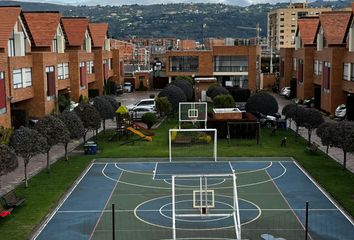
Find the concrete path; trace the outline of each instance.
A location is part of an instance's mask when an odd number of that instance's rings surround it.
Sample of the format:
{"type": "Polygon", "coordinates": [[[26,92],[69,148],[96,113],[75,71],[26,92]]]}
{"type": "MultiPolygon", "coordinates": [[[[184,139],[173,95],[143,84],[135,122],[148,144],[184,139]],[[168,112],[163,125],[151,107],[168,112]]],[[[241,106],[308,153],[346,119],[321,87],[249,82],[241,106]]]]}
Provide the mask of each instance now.
{"type": "MultiPolygon", "coordinates": [[[[330,148],[329,151],[329,156],[341,164],[343,163],[343,152],[341,149],[335,148],[330,148]]],[[[279,105],[279,112],[281,113],[282,110],[284,106],[292,102],[289,100],[277,94],[273,93],[272,94],[276,99],[279,105]]],[[[347,169],[354,173],[354,155],[352,154],[347,154],[347,169]]],[[[312,142],[314,142],[320,146],[320,150],[321,150],[326,153],[326,147],[322,146],[320,138],[316,135],[315,130],[312,135],[312,142]]],[[[307,130],[304,128],[299,128],[299,133],[303,138],[307,140],[308,136],[307,130]]],[[[295,125],[293,122],[291,127],[295,132],[295,125]]]]}
{"type": "MultiPolygon", "coordinates": [[[[10,191],[23,182],[24,178],[24,163],[22,159],[19,159],[19,167],[14,171],[4,176],[0,177],[0,196],[10,191]]],[[[149,91],[147,92],[141,92],[125,93],[117,97],[117,101],[121,102],[123,105],[127,105],[132,104],[140,100],[145,98],[149,98],[150,94],[155,94],[156,97],[159,92],[153,91],[149,91]]],[[[41,154],[32,158],[28,166],[28,173],[29,179],[35,175],[42,170],[46,168],[46,154],[41,154]]],[[[57,145],[52,148],[50,152],[50,160],[51,164],[64,157],[64,149],[63,145],[57,145]]],[[[69,144],[68,148],[69,152],[73,151],[78,146],[83,143],[83,139],[80,139],[69,144]]],[[[111,120],[106,120],[106,129],[111,129],[116,127],[116,123],[111,120]]],[[[92,132],[87,133],[87,139],[93,136],[92,132]]],[[[98,131],[102,131],[102,127],[101,129],[98,131]]]]}

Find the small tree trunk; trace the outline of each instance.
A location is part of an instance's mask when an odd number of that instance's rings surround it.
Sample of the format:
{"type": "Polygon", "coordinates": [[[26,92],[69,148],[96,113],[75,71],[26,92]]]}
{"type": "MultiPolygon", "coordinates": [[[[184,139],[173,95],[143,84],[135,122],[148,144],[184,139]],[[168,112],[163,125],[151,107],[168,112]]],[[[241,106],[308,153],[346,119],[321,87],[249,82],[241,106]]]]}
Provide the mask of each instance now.
{"type": "Polygon", "coordinates": [[[312,130],[308,129],[308,144],[310,147],[311,143],[312,130]]]}
{"type": "Polygon", "coordinates": [[[24,160],[24,168],[25,182],[25,188],[28,188],[27,171],[27,166],[29,161],[25,159],[24,160]]]}
{"type": "Polygon", "coordinates": [[[68,143],[69,142],[65,143],[64,148],[65,146],[65,160],[68,161],[68,143]]]}
{"type": "Polygon", "coordinates": [[[84,144],[86,141],[86,137],[87,131],[85,129],[83,137],[84,144]]]}
{"type": "Polygon", "coordinates": [[[297,124],[296,126],[296,130],[295,139],[297,142],[298,138],[298,134],[299,128],[297,124]]]}
{"type": "Polygon", "coordinates": [[[291,130],[292,122],[291,117],[289,120],[289,127],[291,130]]]}
{"type": "Polygon", "coordinates": [[[50,150],[48,150],[47,153],[47,171],[49,174],[50,170],[50,153],[49,155],[50,150]]]}
{"type": "Polygon", "coordinates": [[[327,145],[326,149],[326,153],[328,157],[329,148],[329,145],[327,145]]]}
{"type": "Polygon", "coordinates": [[[343,150],[344,155],[343,168],[346,169],[347,156],[347,152],[343,150]]]}
{"type": "Polygon", "coordinates": [[[105,120],[102,120],[103,126],[103,132],[105,135],[106,131],[105,120]]]}

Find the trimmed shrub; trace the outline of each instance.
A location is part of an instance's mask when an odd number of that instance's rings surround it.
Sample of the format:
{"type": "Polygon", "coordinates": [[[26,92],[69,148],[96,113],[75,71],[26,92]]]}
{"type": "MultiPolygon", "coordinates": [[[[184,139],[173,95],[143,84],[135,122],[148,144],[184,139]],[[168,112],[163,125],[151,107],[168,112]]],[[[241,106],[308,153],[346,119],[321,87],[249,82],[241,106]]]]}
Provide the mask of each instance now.
{"type": "Polygon", "coordinates": [[[62,112],[70,107],[70,100],[67,95],[61,94],[59,94],[58,97],[58,103],[59,111],[62,112]]]}
{"type": "Polygon", "coordinates": [[[247,112],[253,112],[253,113],[257,112],[261,113],[265,115],[270,115],[274,114],[278,112],[278,104],[275,98],[269,94],[265,92],[259,92],[249,98],[247,102],[245,107],[247,112]]]}
{"type": "Polygon", "coordinates": [[[187,98],[182,89],[174,85],[171,84],[167,86],[159,93],[158,97],[167,97],[172,106],[172,110],[173,112],[177,112],[179,108],[179,103],[182,102],[186,102],[187,100],[187,98]]]}
{"type": "Polygon", "coordinates": [[[175,80],[179,81],[180,80],[188,82],[192,87],[194,85],[194,81],[192,77],[188,76],[177,76],[175,80]]]}
{"type": "Polygon", "coordinates": [[[155,99],[156,107],[156,108],[158,112],[161,116],[166,116],[170,114],[172,110],[172,106],[167,97],[158,97],[155,99]]]}
{"type": "Polygon", "coordinates": [[[142,116],[142,122],[146,124],[148,128],[148,129],[152,129],[150,128],[157,122],[157,118],[155,114],[150,112],[146,113],[142,116]]]}
{"type": "Polygon", "coordinates": [[[192,101],[193,97],[193,87],[188,81],[179,79],[181,80],[173,80],[171,84],[176,86],[182,89],[182,90],[186,96],[187,97],[187,101],[192,101]]]}
{"type": "Polygon", "coordinates": [[[236,102],[247,102],[251,94],[251,93],[250,89],[245,89],[237,87],[233,87],[231,88],[227,88],[227,89],[232,97],[233,97],[236,102]]]}
{"type": "Polygon", "coordinates": [[[120,103],[116,101],[115,97],[110,95],[103,95],[105,96],[100,96],[104,99],[110,103],[114,110],[115,111],[119,108],[120,104],[120,103]]]}
{"type": "Polygon", "coordinates": [[[229,94],[229,92],[226,88],[219,86],[217,86],[213,88],[210,93],[209,98],[210,96],[213,100],[216,96],[224,94],[229,94]]]}
{"type": "Polygon", "coordinates": [[[213,99],[214,107],[215,108],[234,108],[235,106],[235,102],[233,98],[230,94],[222,94],[217,96],[213,99]]]}
{"type": "Polygon", "coordinates": [[[215,88],[219,86],[217,83],[213,83],[215,84],[211,84],[208,88],[206,94],[208,97],[211,97],[211,93],[215,88]]]}

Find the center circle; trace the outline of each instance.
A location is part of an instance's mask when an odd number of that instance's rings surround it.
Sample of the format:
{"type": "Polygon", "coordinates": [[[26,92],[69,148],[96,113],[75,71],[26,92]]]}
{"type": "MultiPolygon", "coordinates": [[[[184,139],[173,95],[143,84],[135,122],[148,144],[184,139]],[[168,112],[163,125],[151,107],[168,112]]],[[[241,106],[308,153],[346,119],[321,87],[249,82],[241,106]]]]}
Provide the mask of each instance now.
{"type": "MultiPolygon", "coordinates": [[[[233,197],[221,195],[216,195],[214,200],[215,206],[208,209],[209,215],[200,214],[200,209],[196,208],[193,208],[193,200],[191,195],[176,195],[175,198],[176,228],[184,230],[213,230],[231,228],[235,228],[234,218],[232,214],[233,208],[233,197]]],[[[142,203],[135,208],[134,213],[139,220],[147,224],[164,228],[172,228],[172,207],[171,196],[162,196],[164,197],[155,198],[142,203]]],[[[241,224],[247,224],[257,219],[261,213],[260,208],[255,204],[247,200],[238,198],[238,200],[240,211],[240,218],[241,224]]]]}

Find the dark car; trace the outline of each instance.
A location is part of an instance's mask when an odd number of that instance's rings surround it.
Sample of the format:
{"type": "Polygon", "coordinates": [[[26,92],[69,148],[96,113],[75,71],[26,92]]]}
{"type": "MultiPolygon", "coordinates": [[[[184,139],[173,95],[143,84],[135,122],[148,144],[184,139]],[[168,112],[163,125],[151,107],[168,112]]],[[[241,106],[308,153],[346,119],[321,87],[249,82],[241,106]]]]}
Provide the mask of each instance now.
{"type": "Polygon", "coordinates": [[[119,84],[118,84],[116,88],[116,95],[119,95],[124,93],[123,85],[119,84]]]}
{"type": "Polygon", "coordinates": [[[305,99],[302,104],[306,107],[309,108],[314,108],[315,106],[315,99],[313,98],[309,98],[311,99],[305,99]]]}

